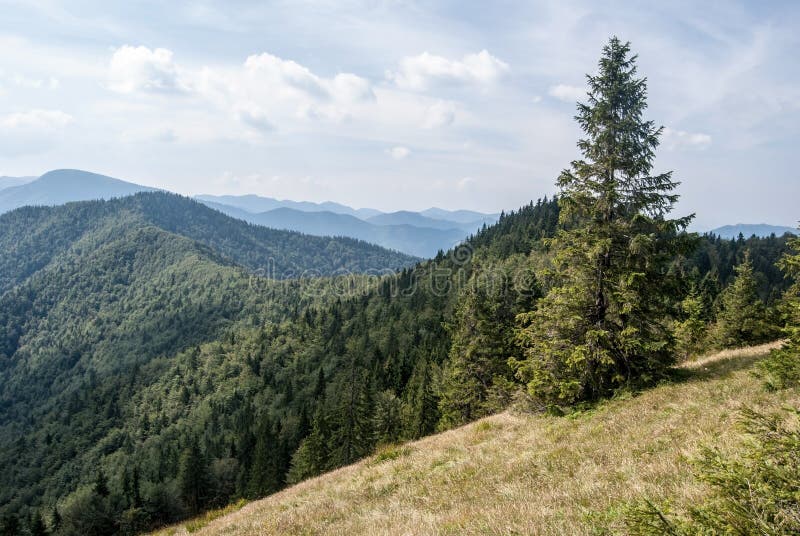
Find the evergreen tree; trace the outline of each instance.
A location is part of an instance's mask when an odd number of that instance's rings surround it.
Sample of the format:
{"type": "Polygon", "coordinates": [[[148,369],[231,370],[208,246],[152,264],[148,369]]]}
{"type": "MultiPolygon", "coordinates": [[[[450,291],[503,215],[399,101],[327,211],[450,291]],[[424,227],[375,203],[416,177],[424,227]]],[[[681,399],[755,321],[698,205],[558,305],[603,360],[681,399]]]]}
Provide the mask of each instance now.
{"type": "Polygon", "coordinates": [[[560,229],[550,243],[554,273],[550,274],[550,290],[533,312],[520,316],[523,325],[517,336],[525,351],[524,358],[511,361],[519,378],[525,382],[531,395],[546,405],[565,404],[607,396],[620,388],[643,384],[663,375],[674,360],[666,318],[673,305],[673,288],[669,268],[678,255],[688,250],[690,238],[681,234],[692,218],[666,219],[678,198],[671,172],[650,175],[661,129],[641,117],[646,107],[646,79],[636,77],[636,56],[630,56],[630,46],[613,37],[603,50],[598,75],[588,77],[588,104],[579,104],[576,119],[586,136],[577,144],[584,156],[561,174],[557,183],[560,189],[560,229]]]}
{"type": "Polygon", "coordinates": [[[254,453],[254,459],[247,491],[247,496],[255,498],[265,496],[278,490],[282,484],[283,475],[277,459],[278,449],[278,441],[272,420],[264,413],[258,428],[254,453]]]}
{"type": "Polygon", "coordinates": [[[741,347],[750,344],[765,342],[775,335],[775,331],[768,321],[766,309],[757,292],[757,283],[750,256],[746,255],[744,261],[735,268],[736,275],[734,280],[729,286],[725,288],[720,296],[720,310],[718,314],[713,334],[715,345],[719,348],[741,347]]]}
{"type": "Polygon", "coordinates": [[[201,448],[199,439],[194,435],[190,440],[180,459],[178,477],[179,487],[181,496],[189,511],[194,514],[198,513],[204,506],[208,495],[209,481],[208,466],[206,458],[201,448]]]}
{"type": "Polygon", "coordinates": [[[437,388],[436,384],[438,369],[435,365],[430,363],[428,358],[422,357],[417,362],[405,392],[403,407],[403,436],[409,439],[416,439],[433,432],[439,419],[437,388]]]}
{"type": "Polygon", "coordinates": [[[702,298],[694,286],[689,293],[680,304],[680,308],[684,318],[676,323],[675,328],[676,349],[678,356],[682,359],[686,359],[693,355],[699,354],[703,349],[703,341],[706,335],[707,328],[707,324],[704,318],[704,306],[702,298]]]}
{"type": "Polygon", "coordinates": [[[496,395],[512,377],[512,372],[507,361],[515,352],[512,329],[515,315],[514,305],[516,301],[509,275],[500,266],[489,266],[474,275],[463,291],[454,314],[450,355],[444,370],[439,407],[441,412],[440,428],[448,428],[460,425],[503,409],[502,397],[496,395]]]}
{"type": "Polygon", "coordinates": [[[304,439],[292,457],[290,468],[287,478],[288,483],[293,484],[322,473],[329,468],[329,460],[330,452],[327,419],[322,409],[317,411],[313,421],[311,433],[304,439]]]}
{"type": "Polygon", "coordinates": [[[30,536],[47,536],[48,533],[47,528],[40,512],[33,512],[30,519],[29,524],[29,530],[30,536]]]}
{"type": "Polygon", "coordinates": [[[95,479],[94,490],[99,496],[104,498],[108,496],[110,492],[108,485],[108,480],[102,469],[99,469],[95,479]]]}
{"type": "MultiPolygon", "coordinates": [[[[372,400],[371,383],[368,372],[359,366],[359,352],[355,351],[350,359],[350,364],[339,388],[339,402],[336,410],[331,435],[332,447],[330,462],[334,467],[349,464],[370,453],[373,447],[372,413],[374,409],[372,400]]],[[[363,351],[364,345],[361,341],[358,345],[363,351]]]]}
{"type": "Polygon", "coordinates": [[[770,356],[759,364],[768,389],[773,390],[792,387],[796,388],[800,387],[800,237],[790,240],[791,252],[786,254],[780,261],[778,265],[793,282],[792,286],[787,290],[783,298],[782,307],[786,321],[785,332],[787,336],[787,340],[783,347],[772,352],[770,356]]]}
{"type": "Polygon", "coordinates": [[[375,401],[375,407],[373,419],[373,428],[375,436],[374,443],[378,445],[395,443],[399,440],[402,429],[402,405],[400,400],[390,389],[377,394],[375,401]]]}

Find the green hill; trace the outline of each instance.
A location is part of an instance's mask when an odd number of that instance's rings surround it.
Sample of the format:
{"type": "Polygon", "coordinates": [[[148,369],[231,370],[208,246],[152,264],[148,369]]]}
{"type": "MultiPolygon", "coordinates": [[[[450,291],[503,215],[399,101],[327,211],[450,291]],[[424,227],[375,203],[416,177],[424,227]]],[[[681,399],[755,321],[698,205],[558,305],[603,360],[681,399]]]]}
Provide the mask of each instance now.
{"type": "Polygon", "coordinates": [[[706,447],[716,447],[728,455],[741,449],[744,438],[736,425],[740,406],[768,412],[800,404],[798,390],[767,393],[752,372],[755,363],[775,345],[712,355],[685,365],[682,379],[630,398],[611,401],[567,418],[505,412],[420,441],[385,448],[362,462],[302,483],[225,515],[215,513],[154,533],[160,536],[187,534],[241,536],[277,534],[505,534],[572,535],[625,534],[624,507],[644,497],[672,504],[675,509],[688,509],[709,494],[709,486],[695,478],[690,463],[706,447]]]}
{"type": "MultiPolygon", "coordinates": [[[[282,281],[252,276],[271,258],[286,271],[308,262],[326,274],[343,265],[365,269],[394,258],[400,266],[408,258],[352,240],[324,239],[254,227],[176,195],[148,193],[112,201],[79,203],[53,208],[23,208],[0,217],[0,262],[4,262],[0,318],[0,514],[38,515],[50,520],[57,510],[65,533],[129,534],[182,519],[241,497],[255,500],[290,484],[347,465],[372,454],[379,444],[412,440],[504,410],[518,386],[506,359],[520,350],[513,344],[514,315],[531,309],[542,292],[536,272],[548,256],[542,239],[553,234],[559,210],[555,200],[538,201],[506,215],[457,249],[387,277],[364,276],[282,281]],[[458,369],[461,352],[470,352],[478,366],[465,373],[458,369]]],[[[785,241],[775,238],[740,243],[699,238],[698,254],[674,267],[687,273],[686,282],[718,281],[751,248],[754,259],[770,267],[785,249],[785,241]]],[[[785,283],[768,273],[758,272],[768,296],[785,283]]],[[[707,284],[708,299],[713,301],[721,286],[707,284]]]]}
{"type": "Polygon", "coordinates": [[[409,261],[408,257],[357,241],[318,238],[265,229],[238,222],[193,201],[172,194],[152,193],[109,201],[75,203],[53,208],[24,208],[0,216],[0,450],[0,503],[4,511],[64,494],[80,481],[100,455],[135,448],[135,439],[125,435],[119,425],[132,417],[127,404],[157,379],[165,363],[160,361],[192,346],[219,338],[234,326],[279,322],[309,302],[325,303],[313,281],[282,283],[253,274],[331,273],[337,270],[394,269],[409,261]]]}

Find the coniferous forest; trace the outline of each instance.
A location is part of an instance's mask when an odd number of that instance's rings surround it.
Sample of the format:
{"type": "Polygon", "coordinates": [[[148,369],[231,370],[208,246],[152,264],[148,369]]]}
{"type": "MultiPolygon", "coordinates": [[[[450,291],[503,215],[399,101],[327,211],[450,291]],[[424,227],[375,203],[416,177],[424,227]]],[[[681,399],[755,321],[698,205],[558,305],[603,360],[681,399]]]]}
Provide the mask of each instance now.
{"type": "MultiPolygon", "coordinates": [[[[24,207],[0,216],[0,535],[133,535],[236,502],[260,497],[374,454],[377,449],[450,429],[515,406],[560,416],[616,396],[631,395],[675,378],[675,365],[712,350],[734,348],[787,338],[759,369],[767,389],[797,389],[800,363],[800,244],[791,235],[726,239],[686,231],[693,215],[673,215],[681,189],[681,173],[657,169],[656,157],[663,129],[647,117],[647,84],[629,44],[612,37],[602,51],[597,71],[588,77],[588,97],[577,108],[580,155],[557,177],[558,196],[528,203],[433,259],[421,260],[351,239],[314,237],[250,225],[177,195],[153,192],[106,201],[77,202],[57,207],[24,207]]],[[[753,440],[742,460],[727,460],[710,453],[701,466],[718,494],[685,516],[645,497],[629,512],[629,532],[643,534],[790,534],[797,529],[798,435],[774,417],[744,412],[753,440]],[[755,503],[763,515],[757,523],[749,512],[755,503]]]]}

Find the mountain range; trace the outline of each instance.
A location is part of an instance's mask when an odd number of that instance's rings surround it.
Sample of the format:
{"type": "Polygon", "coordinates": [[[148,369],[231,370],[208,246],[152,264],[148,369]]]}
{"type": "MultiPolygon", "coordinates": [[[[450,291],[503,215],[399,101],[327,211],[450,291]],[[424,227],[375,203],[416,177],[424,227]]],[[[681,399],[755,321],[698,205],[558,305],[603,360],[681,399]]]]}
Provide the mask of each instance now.
{"type": "Polygon", "coordinates": [[[347,236],[360,239],[420,257],[433,257],[440,251],[449,249],[480,229],[484,224],[490,225],[497,221],[499,214],[486,214],[469,211],[447,211],[443,209],[433,208],[421,212],[403,211],[387,213],[368,208],[355,209],[336,203],[318,203],[287,201],[250,195],[244,196],[221,196],[199,195],[197,199],[229,215],[255,224],[319,235],[347,236]]]}
{"type": "Polygon", "coordinates": [[[741,224],[727,225],[713,229],[709,232],[725,239],[735,239],[741,234],[744,238],[748,238],[752,236],[763,237],[767,237],[773,234],[777,236],[781,236],[786,233],[798,235],[798,229],[793,227],[764,224],[741,224]]]}
{"type": "Polygon", "coordinates": [[[37,179],[37,177],[31,176],[20,177],[0,176],[0,191],[10,187],[19,186],[33,181],[37,179]]]}
{"type": "Polygon", "coordinates": [[[70,170],[65,169],[51,171],[32,181],[9,187],[0,190],[0,214],[26,205],[37,206],[47,206],[58,205],[74,201],[105,199],[116,197],[121,197],[144,191],[154,191],[154,188],[139,185],[102,175],[79,170],[70,170]]]}
{"type": "MultiPolygon", "coordinates": [[[[450,211],[434,208],[421,212],[406,211],[387,213],[368,208],[355,209],[335,202],[316,203],[281,200],[253,195],[239,196],[221,196],[199,195],[196,199],[215,209],[240,220],[277,229],[297,231],[318,236],[341,236],[362,240],[417,257],[430,257],[457,244],[486,224],[496,221],[499,215],[465,211],[450,211]]],[[[36,179],[4,177],[0,181],[0,214],[26,205],[49,206],[75,201],[118,198],[155,189],[106,176],[79,170],[62,169],[49,172],[36,179]]]]}
{"type": "MultiPolygon", "coordinates": [[[[417,257],[429,258],[456,245],[485,226],[494,224],[500,215],[464,210],[451,211],[434,207],[421,211],[384,212],[371,208],[354,208],[335,202],[318,203],[286,200],[250,195],[232,196],[197,195],[197,200],[227,215],[253,224],[319,236],[337,236],[354,238],[417,257]]],[[[116,198],[156,189],[106,176],[79,170],[64,169],[51,171],[39,177],[0,177],[0,214],[25,205],[57,205],[73,201],[116,198]]],[[[766,237],[773,233],[778,236],[787,232],[797,233],[792,227],[763,224],[735,224],[717,228],[709,232],[724,238],[735,238],[739,235],[766,237]]]]}

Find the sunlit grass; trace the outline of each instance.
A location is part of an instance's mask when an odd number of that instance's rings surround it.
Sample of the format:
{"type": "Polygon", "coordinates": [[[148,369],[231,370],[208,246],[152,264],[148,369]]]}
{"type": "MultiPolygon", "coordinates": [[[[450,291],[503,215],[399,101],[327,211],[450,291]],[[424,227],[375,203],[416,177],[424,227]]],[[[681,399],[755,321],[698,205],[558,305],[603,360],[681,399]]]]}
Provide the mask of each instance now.
{"type": "MultiPolygon", "coordinates": [[[[619,516],[627,502],[644,496],[678,506],[694,504],[708,491],[693,477],[688,461],[697,454],[701,445],[715,445],[726,451],[737,448],[741,438],[735,425],[740,405],[769,410],[800,402],[797,392],[767,393],[752,372],[753,364],[774,346],[723,352],[686,363],[680,379],[636,396],[613,400],[571,418],[518,414],[509,411],[405,446],[388,446],[367,460],[302,483],[195,529],[197,535],[323,534],[605,534],[621,528],[619,516]]],[[[177,535],[190,531],[187,524],[173,529],[177,535]]]]}

